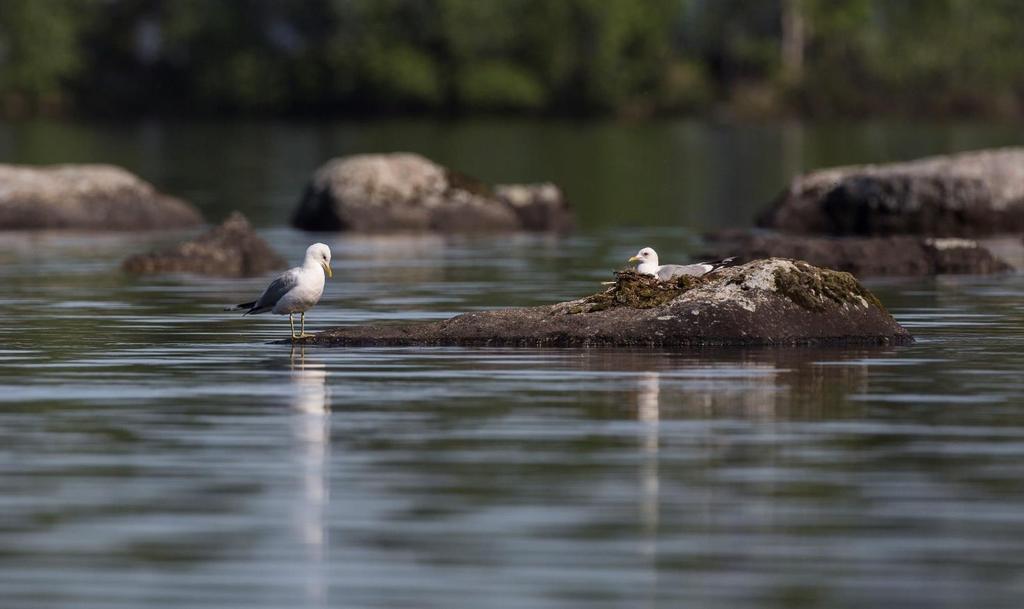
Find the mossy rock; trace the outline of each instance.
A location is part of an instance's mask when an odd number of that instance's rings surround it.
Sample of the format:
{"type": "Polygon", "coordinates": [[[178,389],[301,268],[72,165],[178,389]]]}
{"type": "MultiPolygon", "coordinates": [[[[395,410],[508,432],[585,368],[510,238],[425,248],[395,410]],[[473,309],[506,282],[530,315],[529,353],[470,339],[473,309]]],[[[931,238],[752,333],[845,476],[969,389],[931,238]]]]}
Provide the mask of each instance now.
{"type": "Polygon", "coordinates": [[[662,281],[655,277],[630,270],[616,272],[616,282],[606,290],[583,299],[583,305],[574,309],[575,313],[593,312],[615,307],[628,307],[636,309],[648,309],[657,307],[669,302],[688,290],[707,281],[704,277],[683,276],[669,281],[662,281]]]}
{"type": "Polygon", "coordinates": [[[578,300],[550,305],[468,313],[442,321],[337,327],[301,341],[328,346],[379,346],[438,345],[556,347],[683,347],[721,345],[885,345],[910,343],[914,339],[852,275],[816,267],[800,261],[772,258],[723,269],[704,277],[665,282],[629,271],[616,273],[616,283],[601,292],[578,300]]]}
{"type": "Polygon", "coordinates": [[[794,269],[776,269],[775,274],[775,281],[779,291],[804,308],[815,311],[824,311],[830,303],[841,304],[853,304],[868,303],[885,311],[881,302],[870,292],[863,287],[851,273],[817,268],[805,262],[798,261],[793,263],[794,269]]]}

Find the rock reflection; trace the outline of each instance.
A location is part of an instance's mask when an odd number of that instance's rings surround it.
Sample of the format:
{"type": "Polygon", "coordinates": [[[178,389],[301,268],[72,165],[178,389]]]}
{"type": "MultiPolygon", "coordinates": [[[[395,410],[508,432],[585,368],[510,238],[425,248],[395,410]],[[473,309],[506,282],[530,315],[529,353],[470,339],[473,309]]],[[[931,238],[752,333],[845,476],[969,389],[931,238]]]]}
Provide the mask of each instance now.
{"type": "MultiPolygon", "coordinates": [[[[679,486],[674,487],[671,470],[661,471],[661,450],[679,451],[672,419],[742,419],[751,420],[822,419],[846,417],[863,407],[859,402],[847,400],[846,396],[864,392],[868,386],[870,360],[891,354],[892,349],[848,350],[802,350],[798,351],[733,349],[693,352],[633,353],[591,352],[574,362],[590,371],[605,371],[611,375],[629,375],[632,380],[626,386],[631,393],[625,402],[638,424],[638,443],[637,454],[639,552],[650,567],[646,584],[648,595],[637,599],[642,604],[655,606],[659,587],[657,566],[663,558],[659,545],[662,500],[678,500],[679,486]]],[[[708,486],[695,479],[686,483],[686,504],[692,518],[712,529],[716,520],[716,499],[708,486]]],[[[706,441],[720,448],[729,441],[717,435],[714,425],[705,427],[706,441]]]]}
{"type": "Polygon", "coordinates": [[[295,412],[292,427],[295,444],[295,459],[300,477],[301,492],[296,494],[294,506],[294,521],[299,542],[304,549],[306,562],[304,585],[308,599],[313,606],[328,606],[326,570],[328,539],[325,516],[329,505],[329,489],[327,466],[330,438],[330,403],[324,364],[307,358],[303,348],[293,346],[290,359],[292,388],[291,407],[295,412]]]}
{"type": "Polygon", "coordinates": [[[846,396],[866,392],[869,382],[869,365],[872,360],[892,356],[892,348],[848,350],[810,349],[740,349],[704,350],[696,352],[592,352],[565,362],[575,367],[618,374],[636,372],[643,374],[637,389],[636,404],[640,420],[691,418],[799,419],[841,418],[857,413],[862,406],[859,402],[847,400],[846,396]]]}

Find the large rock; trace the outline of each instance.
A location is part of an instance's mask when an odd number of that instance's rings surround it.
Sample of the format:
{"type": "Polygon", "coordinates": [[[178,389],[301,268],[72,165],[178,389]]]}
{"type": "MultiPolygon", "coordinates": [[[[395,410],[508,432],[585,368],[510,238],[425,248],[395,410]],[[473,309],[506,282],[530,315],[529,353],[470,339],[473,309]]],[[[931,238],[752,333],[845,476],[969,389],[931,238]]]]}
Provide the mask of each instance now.
{"type": "Polygon", "coordinates": [[[572,213],[561,191],[552,185],[534,185],[494,189],[479,181],[439,165],[419,155],[406,153],[349,156],[332,160],[316,171],[293,216],[293,225],[306,230],[327,231],[384,232],[411,231],[458,232],[515,231],[561,231],[572,227],[572,213]]]}
{"type": "Polygon", "coordinates": [[[903,163],[839,167],[817,171],[795,178],[774,204],[758,221],[761,226],[794,233],[842,235],[886,235],[909,234],[946,237],[973,237],[1024,230],[1024,149],[1014,148],[973,152],[927,158],[903,163]]]}
{"type": "Polygon", "coordinates": [[[142,230],[195,227],[202,224],[202,215],[186,202],[157,192],[152,185],[123,169],[107,165],[61,165],[42,167],[0,165],[0,230],[37,229],[142,230]]]}
{"type": "Polygon", "coordinates": [[[243,215],[236,210],[222,224],[193,239],[166,250],[131,256],[123,262],[123,270],[138,274],[190,273],[205,275],[233,277],[256,276],[286,267],[286,261],[278,254],[257,234],[243,215]]]}
{"type": "Polygon", "coordinates": [[[706,258],[736,257],[741,261],[770,257],[780,257],[804,260],[814,265],[849,272],[859,277],[878,276],[929,276],[943,274],[991,274],[1011,271],[1012,267],[984,246],[973,240],[957,238],[940,238],[905,236],[889,237],[843,237],[837,238],[753,233],[745,231],[733,231],[710,236],[706,258]]]}
{"type": "Polygon", "coordinates": [[[520,228],[527,231],[543,232],[541,231],[566,232],[574,228],[574,217],[560,188],[551,183],[542,183],[538,184],[512,184],[495,186],[495,195],[515,212],[519,220],[520,228]]]}
{"type": "Polygon", "coordinates": [[[615,284],[603,292],[579,300],[546,306],[468,313],[443,321],[335,327],[303,340],[308,343],[332,346],[470,345],[491,346],[635,346],[660,347],[718,345],[895,344],[913,342],[911,336],[889,314],[875,296],[862,287],[851,274],[814,267],[804,262],[770,258],[720,270],[702,278],[684,277],[668,283],[630,271],[619,273],[615,284]]]}

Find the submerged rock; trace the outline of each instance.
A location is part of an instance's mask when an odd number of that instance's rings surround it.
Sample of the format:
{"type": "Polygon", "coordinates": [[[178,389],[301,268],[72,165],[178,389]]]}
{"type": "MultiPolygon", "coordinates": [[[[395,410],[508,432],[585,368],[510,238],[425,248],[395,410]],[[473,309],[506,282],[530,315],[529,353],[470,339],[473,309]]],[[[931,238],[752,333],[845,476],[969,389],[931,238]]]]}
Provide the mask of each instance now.
{"type": "Polygon", "coordinates": [[[574,301],[545,306],[467,313],[444,321],[369,325],[333,328],[306,339],[305,343],[335,346],[459,345],[536,347],[541,346],[637,346],[660,347],[720,345],[901,344],[914,341],[874,296],[847,273],[818,268],[804,262],[775,258],[731,267],[700,277],[684,277],[668,283],[630,271],[618,273],[616,283],[603,292],[574,301]]]}
{"type": "Polygon", "coordinates": [[[439,165],[419,155],[407,153],[359,155],[331,160],[318,170],[307,187],[293,216],[293,225],[301,229],[323,231],[387,232],[406,231],[459,232],[514,231],[561,231],[572,226],[572,213],[561,191],[552,185],[506,186],[495,189],[480,181],[439,165]]]}
{"type": "Polygon", "coordinates": [[[859,277],[878,276],[927,276],[943,274],[992,274],[1010,271],[1013,267],[975,240],[955,238],[931,238],[907,236],[891,237],[844,237],[838,238],[752,233],[743,230],[710,236],[708,257],[736,256],[740,261],[770,257],[794,258],[806,261],[814,265],[849,272],[859,277]]]}
{"type": "Polygon", "coordinates": [[[932,157],[901,163],[839,167],[817,171],[795,178],[759,221],[760,226],[793,233],[841,235],[889,235],[908,234],[947,237],[971,237],[1024,231],[1024,148],[1010,148],[932,157]]]}
{"type": "Polygon", "coordinates": [[[45,229],[120,230],[144,230],[195,227],[203,222],[202,216],[196,209],[184,201],[158,192],[152,185],[123,169],[108,165],[60,165],[41,167],[0,164],[0,230],[45,229]]]}
{"type": "Polygon", "coordinates": [[[244,215],[235,211],[221,224],[193,239],[166,250],[131,256],[123,262],[123,269],[128,272],[141,274],[191,273],[204,275],[234,277],[256,276],[286,267],[286,261],[269,246],[265,240],[256,233],[244,215]]]}

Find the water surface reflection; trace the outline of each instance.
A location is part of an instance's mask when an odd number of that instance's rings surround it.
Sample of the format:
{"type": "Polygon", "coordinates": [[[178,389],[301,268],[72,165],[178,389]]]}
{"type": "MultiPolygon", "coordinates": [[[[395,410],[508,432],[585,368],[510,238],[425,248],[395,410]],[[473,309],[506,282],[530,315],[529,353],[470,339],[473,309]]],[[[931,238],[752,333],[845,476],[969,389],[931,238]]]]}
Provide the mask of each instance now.
{"type": "MultiPolygon", "coordinates": [[[[288,330],[280,319],[227,316],[221,309],[264,287],[266,277],[232,281],[184,277],[131,278],[118,271],[121,253],[156,245],[153,236],[0,238],[0,414],[0,603],[26,609],[61,607],[588,607],[1016,607],[1024,592],[1024,413],[1024,308],[1024,278],[1018,276],[875,282],[871,288],[920,339],[916,345],[885,349],[714,349],[675,351],[485,349],[296,349],[275,342],[288,330]]],[[[338,272],[307,322],[312,326],[434,318],[474,308],[530,304],[590,294],[641,243],[669,240],[683,252],[692,232],[636,229],[578,234],[556,242],[530,236],[409,240],[332,238],[338,272]]],[[[309,236],[280,227],[265,232],[290,260],[301,256],[309,236]]]]}
{"type": "Polygon", "coordinates": [[[303,567],[307,577],[305,588],[309,607],[330,607],[328,600],[328,554],[329,540],[326,517],[330,500],[330,489],[328,483],[328,460],[330,452],[330,393],[326,383],[327,375],[325,364],[313,356],[307,357],[303,346],[292,346],[290,357],[292,387],[291,407],[294,411],[292,426],[295,443],[294,461],[301,479],[301,492],[295,494],[295,523],[300,543],[305,549],[305,559],[303,567]]]}

